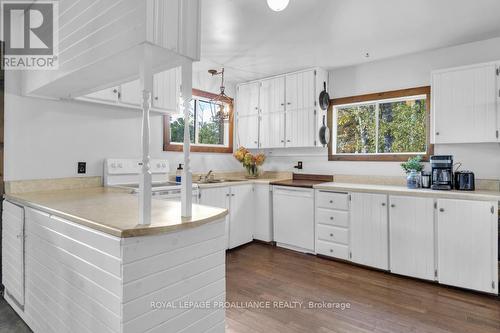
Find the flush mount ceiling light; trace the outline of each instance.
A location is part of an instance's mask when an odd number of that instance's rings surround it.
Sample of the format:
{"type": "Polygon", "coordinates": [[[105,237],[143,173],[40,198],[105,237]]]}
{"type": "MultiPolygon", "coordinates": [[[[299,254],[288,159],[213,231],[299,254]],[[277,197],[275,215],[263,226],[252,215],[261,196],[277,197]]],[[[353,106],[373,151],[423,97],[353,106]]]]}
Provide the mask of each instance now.
{"type": "Polygon", "coordinates": [[[270,8],[271,9],[278,12],[283,10],[288,6],[289,2],[289,0],[267,0],[267,3],[270,8]]]}

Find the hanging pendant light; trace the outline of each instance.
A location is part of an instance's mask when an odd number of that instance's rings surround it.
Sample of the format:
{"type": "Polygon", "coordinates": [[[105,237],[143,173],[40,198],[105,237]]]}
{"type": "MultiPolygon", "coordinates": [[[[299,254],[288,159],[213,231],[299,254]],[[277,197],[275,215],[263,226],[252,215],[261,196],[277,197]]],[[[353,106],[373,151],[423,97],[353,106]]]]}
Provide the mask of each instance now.
{"type": "Polygon", "coordinates": [[[220,93],[209,101],[212,113],[214,115],[221,120],[229,119],[229,112],[225,106],[232,100],[225,94],[224,77],[224,68],[222,68],[220,72],[214,69],[207,70],[212,76],[216,76],[221,75],[220,93]]]}
{"type": "Polygon", "coordinates": [[[267,0],[267,3],[270,9],[277,12],[284,10],[288,5],[289,4],[289,0],[267,0]]]}

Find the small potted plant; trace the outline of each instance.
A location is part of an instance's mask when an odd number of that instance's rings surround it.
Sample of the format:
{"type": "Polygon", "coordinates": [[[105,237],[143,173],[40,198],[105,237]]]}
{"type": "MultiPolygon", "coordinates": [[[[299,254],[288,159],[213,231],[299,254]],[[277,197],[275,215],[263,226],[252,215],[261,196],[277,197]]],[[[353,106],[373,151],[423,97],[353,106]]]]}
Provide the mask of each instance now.
{"type": "Polygon", "coordinates": [[[414,157],[410,157],[407,162],[401,163],[401,166],[407,175],[407,187],[411,189],[420,188],[420,174],[424,168],[424,166],[421,161],[422,161],[422,156],[419,155],[414,157]]]}
{"type": "Polygon", "coordinates": [[[257,178],[259,174],[259,167],[265,162],[266,156],[262,153],[254,155],[248,151],[245,147],[240,147],[233,155],[239,162],[243,164],[247,171],[247,178],[257,178]]]}

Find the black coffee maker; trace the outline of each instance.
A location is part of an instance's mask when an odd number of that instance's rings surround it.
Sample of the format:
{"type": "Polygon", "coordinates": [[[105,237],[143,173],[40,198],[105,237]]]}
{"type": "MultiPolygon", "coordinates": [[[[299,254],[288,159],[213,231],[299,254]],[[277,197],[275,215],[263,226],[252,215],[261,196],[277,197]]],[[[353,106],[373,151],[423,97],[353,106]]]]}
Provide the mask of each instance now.
{"type": "Polygon", "coordinates": [[[451,190],[453,187],[453,156],[449,155],[434,155],[430,157],[431,168],[432,170],[432,182],[431,189],[436,190],[451,190]]]}

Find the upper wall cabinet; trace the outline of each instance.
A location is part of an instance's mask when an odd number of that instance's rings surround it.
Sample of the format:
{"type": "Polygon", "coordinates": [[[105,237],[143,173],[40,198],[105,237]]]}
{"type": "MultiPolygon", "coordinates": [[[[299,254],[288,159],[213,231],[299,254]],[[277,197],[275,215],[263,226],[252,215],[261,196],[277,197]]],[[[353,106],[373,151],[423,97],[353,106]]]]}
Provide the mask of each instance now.
{"type": "Polygon", "coordinates": [[[500,100],[499,63],[487,63],[470,66],[437,71],[432,74],[432,111],[433,128],[431,134],[431,141],[438,144],[455,143],[471,143],[498,142],[500,122],[499,110],[500,100]]]}
{"type": "Polygon", "coordinates": [[[151,65],[155,72],[160,72],[200,59],[200,12],[200,0],[123,0],[121,1],[59,1],[58,60],[59,68],[55,70],[27,71],[23,81],[23,92],[28,95],[58,98],[73,98],[89,94],[99,87],[105,88],[119,85],[139,78],[138,64],[144,59],[144,52],[148,49],[152,52],[151,65]]]}
{"type": "Polygon", "coordinates": [[[237,117],[238,121],[237,130],[240,145],[251,144],[255,148],[315,147],[319,145],[317,135],[320,125],[321,118],[324,112],[318,106],[317,99],[323,87],[323,82],[327,81],[327,72],[319,68],[281,75],[253,82],[239,85],[237,89],[237,117]],[[247,122],[252,118],[252,124],[257,123],[258,131],[258,139],[254,138],[254,133],[250,134],[253,138],[249,138],[247,122]]]}
{"type": "MultiPolygon", "coordinates": [[[[170,70],[158,73],[154,75],[154,81],[152,101],[152,111],[173,113],[178,111],[181,82],[180,68],[175,68],[170,70]]],[[[77,98],[77,100],[104,104],[116,106],[141,109],[142,93],[140,90],[140,83],[138,79],[118,86],[105,89],[77,98]]]]}

